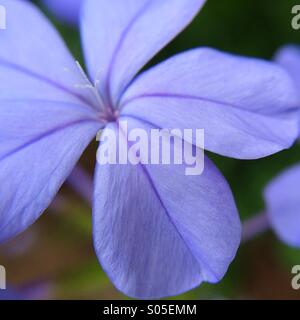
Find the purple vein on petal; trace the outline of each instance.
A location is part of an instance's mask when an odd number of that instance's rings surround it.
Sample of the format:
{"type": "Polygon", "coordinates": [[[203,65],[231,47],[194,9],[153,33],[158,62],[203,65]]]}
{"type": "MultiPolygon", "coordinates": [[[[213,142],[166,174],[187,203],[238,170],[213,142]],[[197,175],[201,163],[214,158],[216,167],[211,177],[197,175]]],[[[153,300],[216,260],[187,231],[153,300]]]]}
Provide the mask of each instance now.
{"type": "Polygon", "coordinates": [[[145,4],[136,14],[129,22],[127,26],[121,34],[113,53],[112,56],[108,69],[106,83],[106,91],[107,97],[109,100],[110,105],[112,105],[111,96],[111,91],[110,84],[112,73],[114,69],[115,62],[118,56],[118,54],[123,44],[126,39],[126,37],[137,21],[139,20],[146,10],[151,3],[152,0],[148,0],[145,4]]]}
{"type": "MultiPolygon", "coordinates": [[[[153,93],[147,93],[135,96],[126,100],[121,104],[120,109],[124,108],[125,106],[133,101],[146,98],[162,98],[171,99],[196,100],[211,103],[222,105],[231,108],[242,110],[245,112],[250,113],[257,114],[260,112],[258,111],[256,112],[248,109],[242,108],[242,107],[232,103],[204,97],[200,96],[176,93],[173,93],[155,92],[153,93]]],[[[299,111],[299,107],[295,106],[285,110],[285,113],[299,111]]],[[[276,111],[278,112],[272,112],[272,115],[265,114],[262,114],[263,116],[273,118],[271,115],[275,116],[283,113],[280,111],[276,111]]]]}
{"type": "MultiPolygon", "coordinates": [[[[282,114],[282,112],[274,112],[272,115],[264,114],[247,109],[247,110],[243,108],[236,105],[221,101],[193,95],[180,94],[157,92],[159,93],[147,93],[135,96],[124,101],[120,106],[120,110],[124,109],[126,105],[136,100],[148,98],[154,98],[152,99],[159,98],[172,99],[193,100],[222,105],[232,109],[237,109],[242,111],[246,114],[260,115],[267,118],[275,118],[277,114],[282,114]]],[[[138,119],[145,123],[149,122],[148,123],[157,127],[157,126],[151,123],[144,119],[140,118],[134,116],[129,114],[123,113],[123,116],[126,116],[138,119]]],[[[286,115],[289,112],[295,112],[300,109],[296,107],[285,111],[286,115]]],[[[273,143],[277,142],[268,137],[265,137],[265,139],[273,143]]],[[[238,116],[240,121],[245,122],[245,121],[242,117],[238,116]]],[[[260,137],[252,132],[249,132],[253,136],[260,137]]]]}
{"type": "MultiPolygon", "coordinates": [[[[150,98],[162,98],[171,99],[176,98],[174,99],[192,100],[196,100],[211,103],[223,105],[229,107],[243,110],[240,106],[227,102],[223,102],[218,100],[202,97],[200,96],[183,94],[169,93],[158,92],[156,93],[147,93],[135,96],[126,100],[121,104],[121,108],[125,108],[123,107],[131,102],[139,99],[150,98]]],[[[250,110],[244,110],[251,113],[255,113],[250,110]]]]}
{"type": "MultiPolygon", "coordinates": [[[[146,167],[141,163],[139,164],[144,174],[149,182],[152,189],[161,205],[165,212],[171,224],[172,224],[179,236],[182,240],[186,246],[191,255],[197,260],[195,261],[199,261],[195,256],[194,254],[187,243],[187,242],[182,236],[176,224],[173,220],[162,199],[157,189],[153,180],[146,167]]],[[[201,259],[200,257],[202,266],[199,265],[200,269],[201,274],[202,273],[201,268],[204,264],[204,268],[210,271],[217,281],[218,279],[217,275],[215,273],[205,261],[202,256],[201,259]]]]}
{"type": "MultiPolygon", "coordinates": [[[[170,222],[173,226],[179,236],[184,243],[190,253],[195,259],[199,264],[199,261],[195,256],[192,251],[187,242],[182,236],[176,224],[173,220],[163,201],[155,184],[150,174],[145,166],[141,163],[139,163],[139,166],[147,179],[153,191],[162,207],[166,214],[170,222]]],[[[209,270],[211,273],[215,278],[217,280],[219,279],[215,273],[205,261],[202,256],[201,258],[201,262],[207,270],[209,270]]],[[[119,129],[121,129],[120,132],[123,133],[123,131],[118,122],[116,123],[119,129]]],[[[199,266],[201,274],[202,273],[200,264],[199,266]]],[[[129,146],[130,145],[130,141],[128,141],[129,146]]]]}
{"type": "MultiPolygon", "coordinates": [[[[124,113],[123,112],[122,117],[127,117],[133,119],[134,119],[150,126],[157,129],[161,130],[168,129],[168,128],[163,128],[162,127],[157,125],[150,121],[143,118],[142,117],[129,114],[124,113]]],[[[252,132],[250,133],[249,131],[249,135],[250,134],[254,137],[260,138],[260,136],[252,132]]],[[[272,139],[265,137],[265,140],[270,141],[268,142],[274,143],[274,141],[272,139]]],[[[198,146],[196,144],[192,143],[193,146],[198,148],[198,146]]],[[[239,117],[240,121],[245,122],[242,118],[239,117]]],[[[172,129],[173,128],[169,128],[170,129],[172,129]]]]}
{"type": "MultiPolygon", "coordinates": [[[[9,103],[14,102],[19,103],[23,102],[24,103],[38,103],[57,104],[64,105],[65,107],[69,107],[70,111],[76,109],[84,111],[86,113],[90,112],[93,117],[95,115],[95,111],[94,109],[90,110],[86,110],[86,106],[78,103],[67,102],[59,100],[42,99],[30,98],[21,98],[23,99],[18,98],[14,98],[10,99],[1,99],[2,104],[3,103],[7,102],[9,103]]],[[[101,113],[100,113],[96,115],[100,120],[101,118],[101,113]]]]}
{"type": "Polygon", "coordinates": [[[37,142],[48,136],[52,135],[56,133],[69,127],[74,126],[80,124],[91,122],[97,122],[98,124],[98,121],[94,119],[81,119],[79,120],[73,121],[63,125],[59,126],[48,131],[40,135],[39,135],[18,147],[0,157],[0,162],[4,160],[10,156],[20,151],[37,142]]]}
{"type": "MultiPolygon", "coordinates": [[[[130,115],[125,115],[125,114],[121,116],[121,118],[124,117],[130,118],[136,120],[149,126],[156,129],[163,130],[167,128],[163,128],[157,125],[152,122],[142,118],[138,116],[130,115]]],[[[190,144],[196,148],[199,148],[196,144],[192,143],[190,144]]]]}
{"type": "MultiPolygon", "coordinates": [[[[55,132],[53,129],[52,132],[49,134],[54,134],[54,133],[73,125],[89,122],[94,122],[94,120],[87,119],[85,120],[81,119],[83,120],[74,121],[69,123],[64,126],[59,127],[61,128],[56,128],[55,132]]],[[[43,191],[45,188],[47,184],[46,184],[33,199],[30,200],[30,202],[24,205],[21,211],[24,211],[27,206],[31,203],[35,201],[43,191]]],[[[15,221],[20,218],[18,217],[20,216],[15,216],[14,218],[9,220],[5,225],[0,227],[0,235],[3,229],[4,231],[10,223],[15,221]]],[[[49,177],[50,178],[55,172],[60,165],[64,157],[58,162],[58,163],[56,167],[50,172],[49,177]]],[[[36,140],[31,143],[33,143],[37,141],[42,139],[45,135],[44,134],[42,138],[40,135],[40,139],[36,139],[36,140]]],[[[25,147],[29,145],[28,143],[25,147]]],[[[19,148],[20,150],[24,148],[19,148]]],[[[0,157],[0,161],[4,159],[1,159],[0,157]]],[[[16,152],[19,151],[18,149],[16,152]]],[[[45,179],[48,180],[50,179],[45,179]]]]}
{"type": "Polygon", "coordinates": [[[70,95],[76,98],[86,105],[93,109],[95,108],[92,105],[87,99],[71,90],[58,82],[44,76],[34,71],[22,66],[5,60],[1,58],[0,59],[0,65],[5,66],[3,67],[14,69],[19,72],[26,74],[31,77],[42,81],[60,90],[65,92],[70,95]]]}
{"type": "Polygon", "coordinates": [[[121,117],[119,118],[126,117],[127,117],[138,121],[150,126],[150,127],[154,127],[152,128],[163,130],[163,128],[155,124],[154,123],[139,116],[123,114],[119,116],[121,117]]]}

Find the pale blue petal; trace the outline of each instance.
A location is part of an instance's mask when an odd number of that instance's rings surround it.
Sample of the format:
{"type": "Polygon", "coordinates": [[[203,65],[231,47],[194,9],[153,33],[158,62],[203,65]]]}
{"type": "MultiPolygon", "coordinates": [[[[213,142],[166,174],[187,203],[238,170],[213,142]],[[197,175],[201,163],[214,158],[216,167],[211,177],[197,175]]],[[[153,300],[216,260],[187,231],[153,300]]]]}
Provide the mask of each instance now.
{"type": "Polygon", "coordinates": [[[117,101],[121,93],[140,69],[158,52],[189,24],[193,18],[201,8],[205,0],[112,0],[87,0],[83,5],[83,9],[81,20],[83,46],[89,71],[92,78],[96,78],[100,80],[100,88],[103,94],[114,103],[117,101]]]}
{"type": "MultiPolygon", "coordinates": [[[[292,45],[286,45],[288,46],[283,46],[276,54],[274,60],[284,68],[291,76],[294,81],[298,95],[299,101],[299,106],[300,104],[300,46],[292,45]]],[[[300,112],[299,114],[299,124],[300,122],[300,112]]]]}
{"type": "Polygon", "coordinates": [[[1,50],[0,55],[0,242],[4,242],[24,230],[37,219],[50,203],[58,190],[73,168],[85,148],[102,125],[97,117],[97,113],[90,104],[92,93],[85,89],[76,87],[86,81],[59,36],[38,10],[28,2],[13,0],[0,0],[0,4],[5,6],[7,14],[7,29],[1,32],[0,41],[1,50]]]}
{"type": "Polygon", "coordinates": [[[95,98],[90,90],[82,87],[87,84],[87,82],[72,56],[66,47],[62,39],[53,27],[36,7],[29,2],[14,0],[0,0],[0,4],[6,8],[7,22],[7,28],[1,31],[0,42],[0,82],[1,86],[0,95],[0,100],[7,99],[32,99],[53,100],[74,103],[82,105],[94,104],[95,98]]]}
{"type": "Polygon", "coordinates": [[[273,180],[268,186],[265,191],[265,198],[269,220],[274,230],[280,239],[289,245],[297,247],[300,247],[300,165],[296,165],[282,173],[282,174],[273,180]]]}
{"type": "Polygon", "coordinates": [[[300,46],[292,45],[286,45],[288,46],[283,46],[276,54],[274,60],[289,72],[289,73],[293,78],[295,82],[299,96],[299,100],[300,98],[300,46]]]}
{"type": "Polygon", "coordinates": [[[57,18],[67,23],[72,25],[76,25],[79,21],[80,9],[83,0],[43,0],[44,3],[57,18]]]}
{"type": "Polygon", "coordinates": [[[294,142],[298,133],[298,115],[299,105],[295,88],[292,81],[286,72],[275,64],[256,59],[240,57],[223,53],[211,49],[203,48],[180,54],[143,73],[128,89],[121,101],[122,114],[147,121],[161,128],[177,128],[186,129],[197,128],[205,130],[205,149],[226,156],[243,159],[254,159],[264,157],[290,147],[294,142]]]}
{"type": "MultiPolygon", "coordinates": [[[[205,168],[202,176],[185,176],[185,165],[96,165],[93,217],[93,232],[95,249],[100,262],[115,286],[127,295],[140,298],[157,298],[175,295],[191,289],[205,281],[215,283],[223,277],[235,255],[240,241],[241,228],[235,204],[229,187],[221,174],[207,157],[205,160],[205,168]]],[[[150,128],[131,120],[131,128],[150,128]]],[[[111,125],[110,129],[117,130],[115,125],[111,125]]],[[[124,142],[121,137],[120,144],[124,142]]]]}
{"type": "Polygon", "coordinates": [[[41,101],[18,102],[14,101],[1,101],[0,112],[0,229],[0,243],[10,239],[30,226],[51,203],[55,195],[76,164],[84,150],[96,134],[101,126],[93,114],[86,110],[82,110],[74,105],[41,101]]]}

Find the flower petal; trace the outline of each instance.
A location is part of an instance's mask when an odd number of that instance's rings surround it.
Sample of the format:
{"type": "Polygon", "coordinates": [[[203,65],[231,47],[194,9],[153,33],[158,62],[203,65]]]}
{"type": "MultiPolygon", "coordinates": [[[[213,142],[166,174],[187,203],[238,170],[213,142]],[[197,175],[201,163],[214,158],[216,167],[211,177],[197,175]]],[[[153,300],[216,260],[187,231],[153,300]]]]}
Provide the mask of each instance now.
{"type": "Polygon", "coordinates": [[[281,65],[282,67],[286,69],[293,78],[296,84],[298,90],[297,91],[299,94],[299,100],[300,98],[300,47],[298,46],[288,45],[283,47],[277,52],[277,53],[275,57],[275,61],[281,65]]]}
{"type": "Polygon", "coordinates": [[[88,112],[84,109],[73,105],[41,101],[9,101],[1,102],[0,111],[0,183],[1,187],[0,208],[0,243],[8,240],[24,230],[36,220],[49,205],[62,184],[71,172],[82,153],[96,133],[101,125],[94,117],[94,113],[88,112]]]}
{"type": "MultiPolygon", "coordinates": [[[[100,262],[114,284],[119,290],[132,297],[145,298],[157,298],[175,295],[191,289],[204,281],[215,283],[223,277],[235,255],[240,241],[241,227],[234,201],[229,187],[221,174],[207,157],[205,160],[205,168],[202,176],[185,176],[185,165],[103,165],[98,163],[96,171],[93,216],[93,232],[95,249],[100,262]]],[[[147,128],[139,123],[131,121],[131,128],[147,128]]],[[[122,134],[119,143],[126,143],[122,134]]],[[[118,130],[112,124],[109,130],[118,130]]],[[[100,150],[104,146],[100,144],[100,150]]]]}
{"type": "Polygon", "coordinates": [[[121,102],[123,109],[123,115],[135,117],[153,123],[162,128],[200,128],[205,130],[205,148],[210,151],[230,157],[245,159],[251,159],[263,157],[277,152],[289,147],[295,140],[298,130],[297,118],[295,108],[299,106],[294,87],[290,78],[284,70],[274,64],[254,59],[238,57],[210,49],[204,48],[190,51],[176,56],[166,61],[144,73],[129,87],[121,102]]]}
{"type": "Polygon", "coordinates": [[[267,211],[271,225],[281,240],[292,246],[300,247],[300,165],[296,165],[283,173],[271,182],[265,190],[265,199],[267,207],[267,211]]]}
{"type": "Polygon", "coordinates": [[[80,8],[83,0],[43,0],[44,4],[55,14],[55,16],[69,24],[73,25],[77,25],[79,18],[80,8]]]}
{"type": "Polygon", "coordinates": [[[137,72],[160,50],[188,25],[206,0],[126,0],[87,0],[83,6],[83,13],[81,18],[83,45],[86,57],[87,64],[91,77],[100,79],[101,90],[103,94],[110,95],[113,103],[117,101],[121,93],[129,83],[137,72]]]}
{"type": "Polygon", "coordinates": [[[1,86],[0,95],[0,100],[7,99],[34,99],[53,100],[79,104],[82,105],[93,105],[95,100],[92,91],[86,88],[87,82],[61,38],[57,32],[37,8],[27,1],[5,0],[0,0],[0,4],[6,8],[7,22],[7,28],[1,31],[0,42],[0,82],[1,86]],[[27,26],[31,26],[29,33],[27,26]]]}
{"type": "Polygon", "coordinates": [[[12,0],[0,0],[0,4],[5,6],[7,14],[7,29],[1,32],[0,41],[0,190],[0,242],[4,242],[22,231],[35,221],[50,203],[56,193],[73,168],[85,148],[101,126],[97,118],[97,113],[90,105],[89,100],[90,96],[89,91],[80,92],[74,86],[86,81],[83,77],[61,39],[52,27],[34,6],[27,2],[12,0]],[[30,26],[30,33],[26,26],[30,26]]]}

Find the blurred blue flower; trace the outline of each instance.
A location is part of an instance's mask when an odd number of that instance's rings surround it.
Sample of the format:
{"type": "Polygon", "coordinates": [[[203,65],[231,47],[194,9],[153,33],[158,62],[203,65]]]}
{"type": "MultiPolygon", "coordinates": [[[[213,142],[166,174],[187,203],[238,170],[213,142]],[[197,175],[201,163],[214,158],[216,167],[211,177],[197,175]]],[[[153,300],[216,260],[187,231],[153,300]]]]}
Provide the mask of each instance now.
{"type": "Polygon", "coordinates": [[[53,295],[53,289],[51,285],[46,283],[30,283],[25,286],[17,288],[12,286],[10,286],[5,290],[0,290],[0,301],[3,300],[40,300],[51,299],[53,295]]]}
{"type": "Polygon", "coordinates": [[[17,290],[10,288],[6,289],[8,290],[0,290],[0,300],[27,300],[27,296],[21,292],[20,292],[17,290]]]}
{"type": "MultiPolygon", "coordinates": [[[[282,66],[291,76],[294,81],[298,95],[299,100],[300,102],[300,47],[295,45],[286,45],[279,49],[275,56],[275,62],[276,62],[282,66]]],[[[300,113],[299,115],[299,121],[300,119],[300,113]]]]}
{"type": "Polygon", "coordinates": [[[266,188],[265,193],[266,211],[272,228],[281,240],[291,246],[300,247],[300,165],[297,165],[285,171],[271,182],[266,188]]]}
{"type": "MultiPolygon", "coordinates": [[[[284,172],[275,179],[270,184],[266,189],[265,193],[265,197],[267,205],[267,211],[271,225],[281,240],[292,246],[300,247],[300,165],[297,165],[284,172]]],[[[275,56],[275,61],[287,70],[294,81],[300,102],[300,47],[295,45],[286,45],[279,49],[275,56]]]]}
{"type": "MultiPolygon", "coordinates": [[[[1,196],[0,201],[0,242],[4,242],[24,230],[34,222],[49,205],[62,184],[70,173],[84,150],[99,130],[106,127],[117,131],[121,120],[127,120],[130,128],[169,128],[190,129],[205,128],[206,149],[221,155],[242,159],[258,159],[292,146],[299,128],[294,112],[298,102],[291,80],[284,70],[275,64],[251,58],[239,57],[205,48],[195,49],[179,54],[134,78],[145,64],[191,22],[205,0],[88,0],[84,2],[81,23],[82,42],[91,83],[75,62],[57,33],[40,12],[33,5],[15,0],[0,0],[0,4],[7,7],[9,26],[0,36],[0,163],[1,196]],[[30,32],[23,26],[31,26],[30,32]]],[[[178,294],[198,285],[204,281],[214,283],[222,279],[235,255],[240,241],[241,225],[230,188],[222,175],[206,156],[204,173],[200,176],[185,176],[185,165],[96,165],[93,207],[93,232],[95,249],[102,266],[116,287],[127,295],[143,298],[155,298],[178,294]]]]}
{"type": "Polygon", "coordinates": [[[283,67],[290,73],[293,78],[298,89],[299,96],[300,98],[300,46],[294,45],[288,45],[281,47],[276,54],[274,60],[283,67]]]}

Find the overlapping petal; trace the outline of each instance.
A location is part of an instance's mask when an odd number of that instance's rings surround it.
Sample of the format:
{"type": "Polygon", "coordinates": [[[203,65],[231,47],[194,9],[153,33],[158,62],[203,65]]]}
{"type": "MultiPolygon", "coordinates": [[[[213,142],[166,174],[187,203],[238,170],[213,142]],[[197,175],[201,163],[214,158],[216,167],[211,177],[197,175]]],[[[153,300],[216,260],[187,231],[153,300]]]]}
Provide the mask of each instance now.
{"type": "Polygon", "coordinates": [[[83,45],[87,64],[90,74],[93,79],[98,78],[100,81],[100,90],[115,102],[117,101],[123,89],[127,86],[134,76],[151,58],[189,24],[206,0],[129,0],[125,1],[121,0],[87,0],[83,5],[83,10],[81,20],[83,45]]]}
{"type": "Polygon", "coordinates": [[[263,157],[275,153],[291,146],[297,136],[298,128],[297,117],[299,102],[291,79],[283,69],[271,63],[255,59],[239,57],[204,48],[190,51],[176,56],[143,73],[128,89],[121,101],[122,114],[150,122],[161,128],[200,128],[205,130],[205,148],[210,151],[235,158],[252,159],[263,157]]]}
{"type": "Polygon", "coordinates": [[[265,190],[265,199],[267,207],[267,211],[271,225],[281,240],[292,246],[299,247],[300,245],[300,166],[296,165],[283,173],[271,182],[265,190]]]}
{"type": "MultiPolygon", "coordinates": [[[[102,266],[118,289],[130,296],[142,298],[156,298],[179,294],[198,285],[203,281],[216,282],[222,278],[235,255],[240,239],[240,223],[234,201],[229,187],[221,174],[207,157],[205,160],[204,173],[200,176],[185,176],[185,165],[153,165],[149,164],[105,165],[98,164],[95,177],[95,187],[93,217],[93,232],[95,249],[102,266]]],[[[149,130],[147,125],[129,119],[128,123],[130,128],[142,128],[149,130]]],[[[112,125],[108,128],[118,134],[116,125],[112,125]]],[[[126,144],[122,134],[118,143],[126,144]]]]}
{"type": "Polygon", "coordinates": [[[297,91],[300,99],[300,47],[295,45],[289,45],[282,47],[277,53],[274,60],[278,63],[288,71],[293,78],[297,87],[297,91]]]}
{"type": "Polygon", "coordinates": [[[0,99],[32,99],[53,100],[79,104],[81,105],[94,104],[94,98],[92,93],[84,87],[87,83],[74,59],[66,47],[62,39],[54,28],[37,8],[29,2],[14,0],[0,0],[0,4],[6,8],[7,20],[7,28],[1,32],[0,41],[0,82],[1,86],[0,95],[0,99]]]}
{"type": "Polygon", "coordinates": [[[78,159],[101,125],[93,108],[88,106],[89,93],[81,95],[76,92],[75,83],[84,81],[74,61],[57,34],[38,11],[30,3],[13,0],[1,0],[0,4],[5,6],[7,13],[8,29],[1,33],[0,42],[0,165],[0,242],[5,241],[21,232],[37,219],[50,203],[58,190],[73,168],[78,159]],[[34,32],[28,32],[27,27],[33,28],[34,32]],[[56,49],[49,51],[49,46],[56,49]],[[64,67],[69,70],[64,73],[64,67]]]}
{"type": "Polygon", "coordinates": [[[72,170],[84,150],[95,135],[100,126],[99,122],[88,112],[76,111],[73,105],[60,104],[40,101],[20,102],[1,102],[0,109],[0,135],[1,139],[0,156],[0,182],[1,186],[0,209],[0,242],[4,242],[24,230],[36,220],[49,205],[60,187],[72,170]]]}

